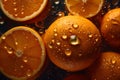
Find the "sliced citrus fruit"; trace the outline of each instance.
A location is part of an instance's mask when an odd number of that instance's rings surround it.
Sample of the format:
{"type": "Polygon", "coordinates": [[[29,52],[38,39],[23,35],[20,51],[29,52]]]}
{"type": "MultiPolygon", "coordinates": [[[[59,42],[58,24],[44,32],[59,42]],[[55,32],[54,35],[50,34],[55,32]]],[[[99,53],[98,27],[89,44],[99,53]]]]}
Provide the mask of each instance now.
{"type": "Polygon", "coordinates": [[[0,0],[0,2],[1,8],[6,15],[11,19],[17,21],[26,21],[34,18],[40,14],[45,8],[47,4],[48,0],[21,0],[23,1],[19,0],[0,0]]]}
{"type": "Polygon", "coordinates": [[[101,9],[103,4],[103,0],[65,0],[66,6],[69,12],[73,14],[74,15],[80,15],[88,18],[96,15],[101,9]]]}
{"type": "Polygon", "coordinates": [[[1,36],[0,41],[0,71],[5,75],[10,78],[15,80],[17,79],[22,80],[26,80],[26,79],[31,77],[35,75],[39,71],[40,71],[43,66],[45,59],[46,53],[45,55],[45,50],[43,42],[41,38],[37,32],[30,28],[22,26],[18,26],[20,27],[16,27],[11,29],[1,36]]]}

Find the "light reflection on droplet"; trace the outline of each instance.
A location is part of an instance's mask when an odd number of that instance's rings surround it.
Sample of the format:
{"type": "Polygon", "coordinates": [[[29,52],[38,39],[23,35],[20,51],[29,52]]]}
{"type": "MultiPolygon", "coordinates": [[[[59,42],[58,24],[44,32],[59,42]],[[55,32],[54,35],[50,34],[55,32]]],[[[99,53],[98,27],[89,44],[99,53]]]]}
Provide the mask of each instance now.
{"type": "Polygon", "coordinates": [[[66,50],[65,48],[65,54],[66,56],[70,56],[72,52],[68,47],[66,50]]]}
{"type": "Polygon", "coordinates": [[[56,43],[59,47],[61,43],[59,42],[56,43]]]}
{"type": "Polygon", "coordinates": [[[80,25],[74,24],[73,25],[72,24],[73,28],[77,29],[79,26],[80,25]]]}
{"type": "Polygon", "coordinates": [[[76,45],[80,44],[80,42],[79,38],[75,35],[71,35],[70,38],[70,44],[72,45],[76,45]]]}
{"type": "Polygon", "coordinates": [[[6,39],[6,36],[4,36],[0,37],[4,40],[6,39]]]}
{"type": "Polygon", "coordinates": [[[62,34],[62,39],[67,39],[67,35],[65,33],[63,36],[62,34]]]}
{"type": "Polygon", "coordinates": [[[32,70],[28,70],[26,74],[29,78],[32,74],[31,71],[32,70]]]}
{"type": "Polygon", "coordinates": [[[94,36],[91,34],[87,36],[90,38],[92,38],[94,36]]]}

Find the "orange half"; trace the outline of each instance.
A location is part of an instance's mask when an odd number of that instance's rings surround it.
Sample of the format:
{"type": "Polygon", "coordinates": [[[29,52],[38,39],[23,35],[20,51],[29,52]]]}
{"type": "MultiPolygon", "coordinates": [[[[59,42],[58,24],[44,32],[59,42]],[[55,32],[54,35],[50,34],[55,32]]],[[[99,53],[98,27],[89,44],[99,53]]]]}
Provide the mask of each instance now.
{"type": "Polygon", "coordinates": [[[101,10],[102,6],[104,1],[102,0],[65,0],[66,6],[69,12],[74,15],[80,15],[87,18],[94,16],[101,10]]]}
{"type": "Polygon", "coordinates": [[[25,80],[31,77],[32,77],[40,71],[43,66],[45,59],[46,55],[45,52],[45,48],[42,40],[38,33],[32,29],[27,27],[21,26],[17,27],[11,29],[1,36],[0,41],[0,71],[9,78],[16,80],[25,80]]]}
{"type": "Polygon", "coordinates": [[[45,8],[47,4],[48,0],[0,0],[0,3],[2,11],[8,16],[6,17],[8,17],[13,20],[18,21],[26,21],[34,18],[40,14],[45,8]]]}

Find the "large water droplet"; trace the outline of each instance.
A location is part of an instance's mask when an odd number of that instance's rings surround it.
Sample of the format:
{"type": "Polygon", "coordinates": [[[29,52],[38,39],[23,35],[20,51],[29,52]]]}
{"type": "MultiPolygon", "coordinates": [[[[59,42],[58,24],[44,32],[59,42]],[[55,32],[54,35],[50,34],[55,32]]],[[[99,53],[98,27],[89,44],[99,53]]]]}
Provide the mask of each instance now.
{"type": "Polygon", "coordinates": [[[68,47],[66,50],[65,48],[65,54],[66,56],[70,56],[72,52],[68,47]]]}
{"type": "Polygon", "coordinates": [[[74,24],[73,25],[72,24],[73,28],[77,29],[79,26],[80,25],[74,24]]]}
{"type": "Polygon", "coordinates": [[[80,42],[79,38],[75,35],[71,35],[70,38],[70,44],[72,45],[76,45],[80,44],[80,42]]]}

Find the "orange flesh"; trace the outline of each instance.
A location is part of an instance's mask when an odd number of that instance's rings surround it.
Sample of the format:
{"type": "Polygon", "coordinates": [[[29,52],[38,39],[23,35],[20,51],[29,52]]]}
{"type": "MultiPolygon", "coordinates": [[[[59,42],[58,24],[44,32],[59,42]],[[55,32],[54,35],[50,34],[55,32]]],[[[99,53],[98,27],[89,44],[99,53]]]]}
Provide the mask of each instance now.
{"type": "Polygon", "coordinates": [[[3,72],[7,74],[8,75],[14,75],[16,77],[26,77],[26,76],[28,77],[32,75],[34,71],[38,69],[41,62],[41,56],[42,50],[39,44],[39,42],[35,36],[31,33],[23,30],[17,30],[11,33],[12,34],[7,35],[5,39],[2,39],[2,42],[0,44],[0,68],[2,68],[3,72]]]}
{"type": "Polygon", "coordinates": [[[9,12],[8,13],[15,17],[23,18],[32,14],[39,9],[41,5],[43,2],[43,0],[2,0],[2,2],[4,5],[5,10],[9,12]]]}
{"type": "Polygon", "coordinates": [[[82,0],[77,1],[67,0],[68,3],[66,4],[70,4],[70,8],[72,12],[78,13],[80,15],[84,16],[88,16],[88,14],[96,14],[96,13],[98,10],[101,3],[101,0],[87,0],[87,2],[85,3],[82,2],[82,0]]]}

